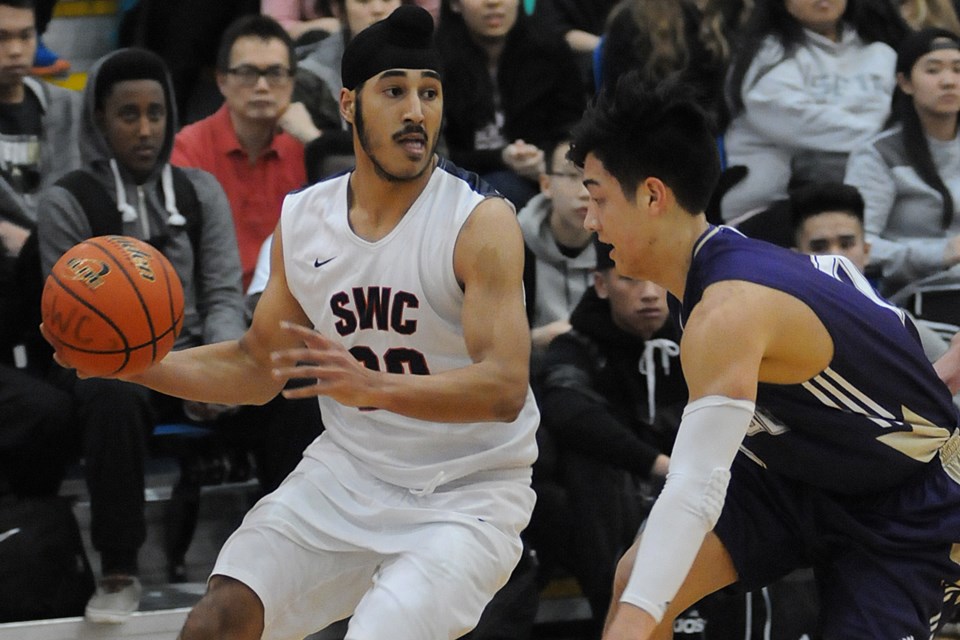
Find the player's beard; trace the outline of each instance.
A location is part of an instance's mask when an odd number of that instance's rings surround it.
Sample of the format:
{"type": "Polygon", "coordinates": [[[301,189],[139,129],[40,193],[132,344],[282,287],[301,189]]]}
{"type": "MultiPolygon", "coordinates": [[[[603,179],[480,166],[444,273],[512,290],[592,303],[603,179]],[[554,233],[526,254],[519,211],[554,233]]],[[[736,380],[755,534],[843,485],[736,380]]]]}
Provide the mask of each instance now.
{"type": "Polygon", "coordinates": [[[364,123],[362,103],[358,90],[356,97],[355,107],[355,119],[354,124],[361,147],[373,165],[376,173],[379,177],[390,182],[403,182],[412,181],[420,178],[433,164],[429,160],[432,159],[438,145],[439,135],[433,142],[426,156],[428,160],[422,169],[413,176],[398,176],[387,171],[379,162],[371,149],[364,123]]]}

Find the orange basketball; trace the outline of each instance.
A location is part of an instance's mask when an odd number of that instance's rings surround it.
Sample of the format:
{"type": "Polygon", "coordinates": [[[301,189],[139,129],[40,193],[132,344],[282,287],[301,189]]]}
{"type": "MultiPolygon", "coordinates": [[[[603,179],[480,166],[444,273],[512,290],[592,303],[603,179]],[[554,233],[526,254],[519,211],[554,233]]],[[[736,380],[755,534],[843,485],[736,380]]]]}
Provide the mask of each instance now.
{"type": "Polygon", "coordinates": [[[54,265],[43,289],[41,310],[44,326],[64,363],[87,375],[102,376],[139,373],[164,357],[172,348],[183,323],[184,301],[182,285],[170,262],[149,244],[131,237],[111,235],[91,238],[71,247],[54,265]]]}

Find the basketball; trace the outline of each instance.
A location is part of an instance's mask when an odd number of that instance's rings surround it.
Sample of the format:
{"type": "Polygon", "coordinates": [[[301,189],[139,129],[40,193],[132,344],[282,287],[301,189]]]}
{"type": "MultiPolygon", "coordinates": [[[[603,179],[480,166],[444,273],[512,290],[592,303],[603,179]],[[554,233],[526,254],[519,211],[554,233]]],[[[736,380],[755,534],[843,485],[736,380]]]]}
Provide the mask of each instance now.
{"type": "Polygon", "coordinates": [[[86,375],[97,376],[140,373],[164,357],[172,348],[183,323],[184,302],[182,285],[170,262],[156,249],[144,242],[131,237],[111,235],[90,238],[72,247],[57,261],[46,280],[42,294],[41,311],[44,326],[61,360],[67,365],[86,375]]]}

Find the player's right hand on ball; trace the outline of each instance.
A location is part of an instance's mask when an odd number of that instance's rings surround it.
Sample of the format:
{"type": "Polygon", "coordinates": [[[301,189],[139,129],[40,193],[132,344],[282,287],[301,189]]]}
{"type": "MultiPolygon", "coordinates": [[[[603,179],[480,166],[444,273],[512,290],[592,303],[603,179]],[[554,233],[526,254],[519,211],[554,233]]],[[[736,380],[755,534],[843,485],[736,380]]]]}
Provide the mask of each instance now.
{"type": "Polygon", "coordinates": [[[54,350],[53,359],[56,364],[65,369],[72,369],[79,379],[86,379],[94,377],[114,377],[119,378],[122,376],[100,376],[86,373],[76,368],[60,351],[56,340],[45,327],[43,322],[39,326],[41,335],[51,346],[54,350]]]}
{"type": "Polygon", "coordinates": [[[56,340],[45,327],[44,323],[40,323],[39,329],[42,336],[51,346],[54,350],[53,357],[54,362],[61,367],[67,369],[74,369],[78,377],[82,379],[91,377],[78,370],[62,356],[56,340]]]}

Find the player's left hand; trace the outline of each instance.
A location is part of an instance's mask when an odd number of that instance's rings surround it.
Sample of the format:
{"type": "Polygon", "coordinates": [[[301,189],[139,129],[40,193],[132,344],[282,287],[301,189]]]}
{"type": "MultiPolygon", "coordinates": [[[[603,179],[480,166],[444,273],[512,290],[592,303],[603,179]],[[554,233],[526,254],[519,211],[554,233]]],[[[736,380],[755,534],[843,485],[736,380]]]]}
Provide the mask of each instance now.
{"type": "Polygon", "coordinates": [[[295,336],[303,342],[304,347],[275,352],[271,355],[274,366],[273,373],[274,378],[285,383],[293,379],[310,379],[313,383],[283,390],[284,397],[291,399],[311,397],[322,395],[330,397],[347,406],[369,406],[368,392],[374,382],[375,373],[364,366],[340,344],[327,338],[318,332],[300,325],[282,322],[281,329],[295,336]]]}

